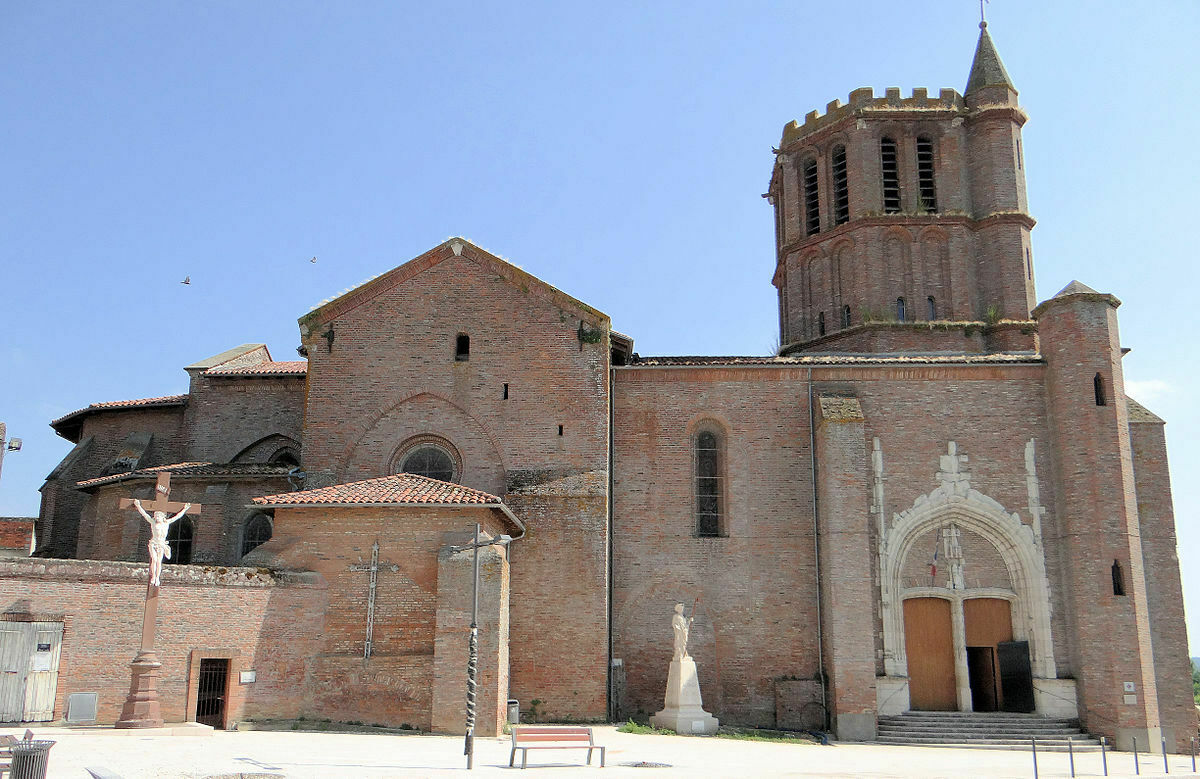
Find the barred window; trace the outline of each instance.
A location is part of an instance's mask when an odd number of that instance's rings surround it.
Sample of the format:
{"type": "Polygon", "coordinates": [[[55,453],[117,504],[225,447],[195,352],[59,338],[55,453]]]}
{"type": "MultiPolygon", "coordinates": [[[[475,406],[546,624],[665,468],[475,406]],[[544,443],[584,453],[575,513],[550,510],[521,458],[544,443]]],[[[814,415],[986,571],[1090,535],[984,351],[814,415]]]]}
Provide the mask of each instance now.
{"type": "Polygon", "coordinates": [[[836,226],[849,221],[848,179],[846,151],[844,146],[840,145],[834,147],[831,153],[834,194],[834,222],[836,226]]]}
{"type": "Polygon", "coordinates": [[[896,142],[891,138],[885,137],[880,140],[880,148],[883,195],[883,209],[885,213],[897,213],[902,210],[898,168],[898,155],[896,142]]]}
{"type": "Polygon", "coordinates": [[[696,519],[696,532],[699,537],[718,537],[722,535],[722,482],[721,441],[719,435],[711,430],[706,429],[699,432],[694,438],[696,519]]]}
{"type": "Polygon", "coordinates": [[[917,166],[921,211],[935,212],[938,210],[934,167],[935,161],[933,144],[931,140],[925,137],[918,137],[916,146],[917,150],[917,166]]]}
{"type": "Polygon", "coordinates": [[[194,526],[190,517],[185,516],[169,525],[166,539],[172,556],[163,562],[175,564],[190,564],[192,555],[192,544],[194,532],[194,526]]]}

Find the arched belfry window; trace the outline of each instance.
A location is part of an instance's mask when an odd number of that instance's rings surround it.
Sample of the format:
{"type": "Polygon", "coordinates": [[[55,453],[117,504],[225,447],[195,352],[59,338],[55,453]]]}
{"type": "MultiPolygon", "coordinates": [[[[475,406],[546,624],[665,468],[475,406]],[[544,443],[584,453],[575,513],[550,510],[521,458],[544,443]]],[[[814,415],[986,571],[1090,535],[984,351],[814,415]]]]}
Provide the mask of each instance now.
{"type": "Polygon", "coordinates": [[[837,145],[832,150],[831,155],[834,201],[834,224],[839,225],[845,223],[849,220],[849,207],[847,162],[846,151],[844,145],[837,145]]]}
{"type": "Polygon", "coordinates": [[[1094,377],[1094,384],[1095,404],[1098,406],[1107,406],[1107,396],[1104,379],[1100,373],[1096,373],[1094,377]]]}
{"type": "Polygon", "coordinates": [[[926,137],[918,137],[916,145],[917,153],[917,169],[921,211],[938,212],[934,166],[935,162],[934,148],[931,140],[926,137]]]}
{"type": "Polygon", "coordinates": [[[192,544],[194,533],[194,526],[190,517],[185,516],[169,525],[167,536],[167,540],[171,553],[170,559],[163,561],[174,564],[190,564],[192,556],[192,544]]]}
{"type": "Polygon", "coordinates": [[[1111,571],[1113,591],[1114,596],[1126,596],[1124,579],[1123,568],[1118,560],[1114,560],[1111,571]]]}
{"type": "Polygon", "coordinates": [[[898,153],[896,141],[889,137],[885,137],[880,140],[880,152],[882,183],[883,209],[885,213],[897,213],[901,211],[901,199],[898,169],[898,153]]]}
{"type": "Polygon", "coordinates": [[[808,159],[802,165],[802,181],[804,194],[805,236],[812,236],[820,231],[820,217],[818,187],[818,172],[816,159],[808,159]]]}
{"type": "Polygon", "coordinates": [[[841,325],[843,329],[851,327],[851,309],[849,305],[843,305],[842,310],[841,325]]]}
{"type": "Polygon", "coordinates": [[[723,479],[724,465],[722,461],[723,443],[721,434],[713,428],[707,427],[699,430],[694,437],[694,472],[696,531],[698,537],[718,537],[723,535],[723,479]]]}
{"type": "Polygon", "coordinates": [[[906,310],[905,299],[902,297],[898,297],[896,301],[896,319],[901,322],[906,321],[906,310]]]}
{"type": "Polygon", "coordinates": [[[937,311],[936,300],[932,295],[927,298],[928,308],[928,320],[933,321],[937,319],[937,311]]]}
{"type": "Polygon", "coordinates": [[[246,522],[243,528],[241,551],[241,555],[244,556],[257,547],[269,540],[272,536],[272,524],[270,519],[265,513],[254,513],[246,522]]]}

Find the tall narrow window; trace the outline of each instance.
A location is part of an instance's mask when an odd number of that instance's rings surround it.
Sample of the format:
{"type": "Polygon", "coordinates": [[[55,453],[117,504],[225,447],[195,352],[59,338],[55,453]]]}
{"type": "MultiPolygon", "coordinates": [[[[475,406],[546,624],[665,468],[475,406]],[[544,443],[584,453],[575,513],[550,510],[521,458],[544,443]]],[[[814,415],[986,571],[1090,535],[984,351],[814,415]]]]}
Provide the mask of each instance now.
{"type": "Polygon", "coordinates": [[[880,140],[880,147],[883,196],[883,209],[885,213],[896,213],[901,211],[901,201],[898,170],[898,159],[896,142],[892,138],[885,137],[880,140]]]}
{"type": "Polygon", "coordinates": [[[933,321],[937,319],[936,299],[932,296],[927,297],[928,309],[928,320],[933,321]]]}
{"type": "Polygon", "coordinates": [[[262,513],[256,513],[247,520],[243,530],[241,555],[244,556],[257,547],[269,540],[272,535],[272,525],[269,517],[262,513]]]}
{"type": "Polygon", "coordinates": [[[1017,167],[1019,171],[1022,167],[1022,156],[1021,141],[1018,137],[1016,140],[1016,157],[1017,167]]]}
{"type": "Polygon", "coordinates": [[[722,488],[720,440],[717,434],[708,430],[703,430],[695,437],[695,482],[697,535],[701,537],[716,537],[721,535],[721,508],[722,488]]]}
{"type": "Polygon", "coordinates": [[[805,214],[805,236],[810,236],[819,232],[820,226],[820,217],[819,208],[817,164],[815,160],[811,159],[804,162],[802,170],[803,179],[805,214]]]}
{"type": "Polygon", "coordinates": [[[456,336],[456,342],[455,361],[465,361],[469,360],[470,350],[470,340],[469,335],[461,333],[456,336]]]}
{"type": "Polygon", "coordinates": [[[1113,591],[1114,596],[1122,596],[1126,595],[1123,572],[1123,568],[1118,560],[1114,560],[1111,571],[1113,591]]]}
{"type": "Polygon", "coordinates": [[[1027,279],[1032,279],[1032,270],[1031,249],[1027,247],[1025,251],[1026,258],[1027,274],[1027,279]]]}
{"type": "Polygon", "coordinates": [[[1095,404],[1098,406],[1107,406],[1107,401],[1106,392],[1104,379],[1100,373],[1096,373],[1094,377],[1094,382],[1095,404]]]}
{"type": "Polygon", "coordinates": [[[831,155],[834,193],[834,222],[836,226],[849,221],[848,179],[846,151],[844,146],[838,145],[833,148],[831,155]]]}
{"type": "Polygon", "coordinates": [[[917,168],[921,210],[934,213],[938,210],[936,192],[934,164],[934,150],[932,141],[925,137],[918,137],[916,146],[917,150],[917,168]]]}
{"type": "Polygon", "coordinates": [[[826,329],[825,316],[824,312],[818,312],[818,335],[822,336],[826,334],[826,329]]]}
{"type": "Polygon", "coordinates": [[[851,325],[851,309],[849,305],[843,305],[842,310],[842,329],[849,328],[851,325]]]}
{"type": "Polygon", "coordinates": [[[906,320],[905,299],[902,297],[898,297],[896,303],[896,314],[897,320],[902,322],[906,320]]]}
{"type": "Polygon", "coordinates": [[[167,540],[171,555],[167,562],[177,564],[189,564],[192,556],[192,543],[194,532],[194,526],[190,517],[185,516],[170,525],[167,534],[167,540]]]}

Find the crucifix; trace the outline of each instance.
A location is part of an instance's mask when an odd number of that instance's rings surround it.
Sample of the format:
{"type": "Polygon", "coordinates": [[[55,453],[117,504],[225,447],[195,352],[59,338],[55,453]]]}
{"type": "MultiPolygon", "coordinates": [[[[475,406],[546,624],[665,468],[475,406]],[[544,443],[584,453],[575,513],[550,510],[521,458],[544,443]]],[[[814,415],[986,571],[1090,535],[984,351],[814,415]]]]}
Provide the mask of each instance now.
{"type": "Polygon", "coordinates": [[[170,501],[170,472],[163,472],[157,476],[154,499],[144,502],[139,499],[122,498],[118,504],[121,509],[135,508],[151,526],[151,535],[148,545],[150,564],[143,619],[141,647],[131,664],[131,686],[116,728],[137,728],[162,727],[162,722],[156,688],[157,675],[161,665],[154,652],[154,644],[161,568],[164,557],[170,559],[171,553],[166,536],[170,524],[181,519],[186,513],[201,514],[201,505],[170,501]]]}
{"type": "MultiPolygon", "coordinates": [[[[367,620],[364,649],[364,659],[369,659],[372,654],[375,604],[377,585],[377,575],[380,567],[379,558],[379,543],[377,539],[373,544],[370,565],[365,565],[360,562],[358,565],[351,565],[349,569],[354,572],[369,571],[369,581],[367,611],[367,620]]],[[[382,567],[389,569],[393,573],[398,571],[398,566],[391,563],[384,563],[382,567]]]]}

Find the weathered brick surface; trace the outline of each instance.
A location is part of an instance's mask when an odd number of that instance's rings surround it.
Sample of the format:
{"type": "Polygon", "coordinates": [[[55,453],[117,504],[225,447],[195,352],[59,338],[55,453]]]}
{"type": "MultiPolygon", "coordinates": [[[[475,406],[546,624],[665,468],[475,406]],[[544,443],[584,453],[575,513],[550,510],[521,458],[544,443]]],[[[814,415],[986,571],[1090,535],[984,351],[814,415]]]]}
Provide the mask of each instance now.
{"type": "Polygon", "coordinates": [[[33,540],[36,518],[30,517],[0,517],[0,556],[26,556],[30,553],[33,540]]]}
{"type": "Polygon", "coordinates": [[[187,456],[189,460],[222,463],[246,460],[264,462],[278,449],[289,446],[299,455],[305,382],[303,377],[268,378],[264,377],[245,378],[211,377],[198,374],[192,377],[185,417],[187,436],[187,456]],[[244,456],[259,442],[266,443],[266,448],[255,460],[244,456]]]}

